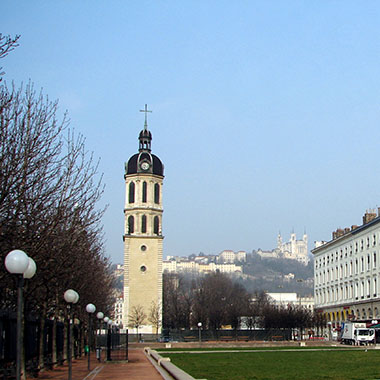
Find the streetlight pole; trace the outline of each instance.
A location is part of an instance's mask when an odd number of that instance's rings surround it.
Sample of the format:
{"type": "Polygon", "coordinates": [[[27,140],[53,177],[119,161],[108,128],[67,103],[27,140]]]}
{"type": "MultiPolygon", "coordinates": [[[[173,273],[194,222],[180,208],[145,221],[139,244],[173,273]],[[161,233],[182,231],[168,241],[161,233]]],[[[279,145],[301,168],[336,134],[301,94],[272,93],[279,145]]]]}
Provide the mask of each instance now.
{"type": "Polygon", "coordinates": [[[202,322],[198,322],[199,337],[199,344],[201,344],[201,334],[202,322]]]}
{"type": "Polygon", "coordinates": [[[91,348],[92,330],[92,320],[91,315],[95,312],[96,308],[95,305],[91,304],[87,304],[86,309],[87,312],[89,317],[88,336],[88,371],[90,371],[90,356],[91,348]]]}
{"type": "Polygon", "coordinates": [[[68,364],[68,380],[72,380],[72,368],[71,347],[71,326],[70,322],[71,318],[71,304],[75,304],[79,301],[79,296],[77,292],[71,289],[67,289],[64,294],[64,298],[68,305],[67,304],[68,314],[68,319],[67,338],[67,342],[68,348],[67,346],[68,364]]]}
{"type": "Polygon", "coordinates": [[[22,345],[23,336],[22,331],[23,309],[23,294],[24,278],[29,279],[33,277],[36,271],[36,265],[33,259],[29,258],[26,253],[20,250],[13,250],[5,257],[5,267],[9,273],[17,275],[17,325],[16,358],[16,379],[21,380],[21,367],[22,345]]]}
{"type": "MultiPolygon", "coordinates": [[[[99,339],[97,334],[96,337],[96,356],[99,362],[101,361],[101,349],[99,339]]],[[[98,312],[96,316],[98,320],[99,330],[99,335],[101,334],[101,330],[102,328],[101,323],[102,325],[101,321],[104,317],[104,313],[102,312],[98,312]]]]}

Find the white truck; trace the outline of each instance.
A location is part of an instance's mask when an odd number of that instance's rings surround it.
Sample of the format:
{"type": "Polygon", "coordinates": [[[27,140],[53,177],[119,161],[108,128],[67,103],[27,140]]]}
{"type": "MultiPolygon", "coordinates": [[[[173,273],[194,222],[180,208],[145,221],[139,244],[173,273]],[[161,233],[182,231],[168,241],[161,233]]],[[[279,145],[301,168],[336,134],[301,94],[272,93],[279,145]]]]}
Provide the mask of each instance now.
{"type": "Polygon", "coordinates": [[[341,343],[343,344],[360,345],[364,344],[368,345],[370,343],[375,343],[375,329],[367,328],[365,323],[353,322],[346,322],[343,327],[343,331],[341,339],[341,343]]]}

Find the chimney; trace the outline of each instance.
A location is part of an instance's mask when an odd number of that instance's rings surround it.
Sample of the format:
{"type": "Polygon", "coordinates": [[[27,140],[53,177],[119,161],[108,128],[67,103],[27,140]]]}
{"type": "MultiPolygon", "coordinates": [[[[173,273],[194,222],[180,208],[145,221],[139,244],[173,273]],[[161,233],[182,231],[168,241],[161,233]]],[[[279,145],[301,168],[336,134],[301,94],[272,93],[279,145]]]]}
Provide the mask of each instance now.
{"type": "Polygon", "coordinates": [[[344,230],[340,228],[336,230],[336,233],[337,237],[340,237],[344,235],[344,230]]]}
{"type": "Polygon", "coordinates": [[[336,233],[334,230],[332,233],[332,239],[335,240],[337,238],[336,233]]]}
{"type": "Polygon", "coordinates": [[[351,231],[352,231],[358,228],[358,226],[356,225],[352,225],[351,227],[351,231]]]}
{"type": "Polygon", "coordinates": [[[344,232],[345,234],[349,232],[350,232],[350,228],[346,227],[345,229],[344,227],[344,232]]]}
{"type": "Polygon", "coordinates": [[[377,215],[376,212],[372,211],[366,211],[366,212],[363,217],[363,224],[366,224],[370,222],[374,219],[375,219],[377,215]]]}

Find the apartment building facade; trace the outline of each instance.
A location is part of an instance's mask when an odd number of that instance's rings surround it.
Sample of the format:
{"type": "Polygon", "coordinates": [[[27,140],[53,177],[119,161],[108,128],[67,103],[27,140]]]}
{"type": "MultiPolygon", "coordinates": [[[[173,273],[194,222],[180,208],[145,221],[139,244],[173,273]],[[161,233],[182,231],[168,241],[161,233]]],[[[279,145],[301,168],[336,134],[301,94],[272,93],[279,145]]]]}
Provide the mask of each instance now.
{"type": "Polygon", "coordinates": [[[350,228],[338,229],[332,233],[332,241],[319,243],[312,251],[314,258],[314,286],[315,308],[319,312],[324,313],[328,321],[336,328],[343,322],[350,320],[370,322],[375,319],[380,318],[380,301],[379,292],[380,270],[379,260],[380,248],[380,208],[377,215],[375,211],[367,211],[363,217],[363,224],[359,226],[354,225],[350,228]]]}

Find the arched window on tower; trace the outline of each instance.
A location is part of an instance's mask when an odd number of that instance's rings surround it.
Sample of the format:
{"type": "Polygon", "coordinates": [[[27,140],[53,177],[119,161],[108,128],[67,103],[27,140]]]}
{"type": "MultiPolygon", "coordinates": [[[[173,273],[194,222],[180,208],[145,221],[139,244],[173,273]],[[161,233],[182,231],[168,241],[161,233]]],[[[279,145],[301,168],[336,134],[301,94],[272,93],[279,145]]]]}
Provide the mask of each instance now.
{"type": "Polygon", "coordinates": [[[146,233],[147,227],[147,222],[146,224],[147,220],[146,215],[144,215],[142,216],[141,225],[141,231],[142,233],[146,233]]]}
{"type": "Polygon", "coordinates": [[[160,202],[160,185],[157,183],[156,182],[154,189],[154,202],[157,204],[161,203],[160,202]]]}
{"type": "Polygon", "coordinates": [[[144,180],[142,188],[142,202],[146,203],[147,201],[147,184],[144,180]]]}
{"type": "Polygon", "coordinates": [[[130,182],[129,187],[129,203],[134,203],[135,199],[135,186],[134,182],[130,182]]]}
{"type": "Polygon", "coordinates": [[[134,233],[134,218],[133,216],[129,216],[128,219],[128,234],[130,234],[134,233]]]}
{"type": "Polygon", "coordinates": [[[159,218],[160,217],[156,216],[154,218],[154,233],[155,235],[159,235],[159,218]]]}

